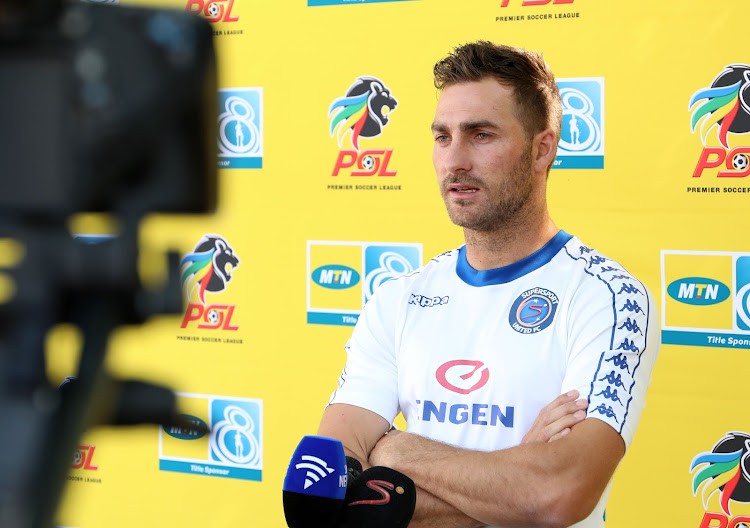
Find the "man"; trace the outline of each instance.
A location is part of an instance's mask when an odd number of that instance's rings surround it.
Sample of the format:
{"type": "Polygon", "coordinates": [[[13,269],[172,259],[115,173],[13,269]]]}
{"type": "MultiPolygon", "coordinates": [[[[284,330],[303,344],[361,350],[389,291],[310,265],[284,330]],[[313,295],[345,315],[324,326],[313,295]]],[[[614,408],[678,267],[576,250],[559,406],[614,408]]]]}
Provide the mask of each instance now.
{"type": "Polygon", "coordinates": [[[461,46],[435,66],[435,85],[441,91],[432,128],[435,141],[433,161],[450,220],[463,227],[466,245],[438,256],[417,271],[383,284],[365,307],[347,347],[348,361],[320,424],[319,434],[340,439],[348,453],[368,465],[386,465],[414,479],[419,491],[412,527],[559,526],[601,527],[612,476],[633,436],[645,403],[645,395],[659,346],[658,318],[653,297],[646,287],[620,266],[556,227],[546,208],[546,182],[560,136],[562,117],[560,97],[551,71],[539,55],[514,48],[481,42],[461,46]],[[407,420],[407,432],[388,431],[399,410],[407,420]]]}

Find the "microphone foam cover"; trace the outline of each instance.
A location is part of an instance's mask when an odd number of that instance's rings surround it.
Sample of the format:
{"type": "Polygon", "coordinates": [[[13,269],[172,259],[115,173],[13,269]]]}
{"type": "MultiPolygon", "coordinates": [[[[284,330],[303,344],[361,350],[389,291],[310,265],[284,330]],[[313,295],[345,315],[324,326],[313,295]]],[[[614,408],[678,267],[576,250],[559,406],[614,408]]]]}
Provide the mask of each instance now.
{"type": "Polygon", "coordinates": [[[337,528],[406,528],[411,520],[416,504],[416,487],[413,481],[405,475],[393,469],[381,466],[375,466],[364,471],[349,484],[337,528]]]}

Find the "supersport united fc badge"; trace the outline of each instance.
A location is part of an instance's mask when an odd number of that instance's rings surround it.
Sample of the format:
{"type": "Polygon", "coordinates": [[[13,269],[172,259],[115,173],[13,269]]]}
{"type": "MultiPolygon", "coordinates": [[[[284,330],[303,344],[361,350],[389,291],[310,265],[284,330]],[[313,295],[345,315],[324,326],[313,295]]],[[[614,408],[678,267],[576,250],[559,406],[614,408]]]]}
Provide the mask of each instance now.
{"type": "Polygon", "coordinates": [[[509,316],[509,322],[511,327],[518,332],[524,334],[533,334],[541,331],[550,325],[554,318],[559,301],[558,298],[552,291],[542,288],[536,287],[525,291],[515,300],[511,308],[509,316]]]}

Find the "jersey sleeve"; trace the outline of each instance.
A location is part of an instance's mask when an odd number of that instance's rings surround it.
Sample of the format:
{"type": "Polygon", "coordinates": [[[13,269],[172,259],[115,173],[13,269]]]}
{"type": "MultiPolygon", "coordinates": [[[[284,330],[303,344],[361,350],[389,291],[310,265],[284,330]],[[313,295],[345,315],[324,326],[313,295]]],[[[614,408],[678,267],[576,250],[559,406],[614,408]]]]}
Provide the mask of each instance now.
{"type": "Polygon", "coordinates": [[[627,449],[631,444],[646,401],[646,393],[660,345],[660,331],[658,314],[653,295],[643,284],[607,258],[607,265],[600,268],[587,262],[587,275],[570,306],[570,324],[568,332],[568,366],[563,385],[563,392],[575,388],[588,399],[587,418],[597,418],[609,424],[623,437],[627,449]]]}
{"type": "Polygon", "coordinates": [[[395,352],[395,334],[398,300],[398,289],[390,281],[380,286],[372,298],[366,303],[355,326],[351,337],[345,347],[347,354],[347,361],[338,382],[338,387],[333,393],[328,404],[345,403],[364,408],[376,413],[391,423],[399,413],[398,394],[398,379],[395,352]]]}

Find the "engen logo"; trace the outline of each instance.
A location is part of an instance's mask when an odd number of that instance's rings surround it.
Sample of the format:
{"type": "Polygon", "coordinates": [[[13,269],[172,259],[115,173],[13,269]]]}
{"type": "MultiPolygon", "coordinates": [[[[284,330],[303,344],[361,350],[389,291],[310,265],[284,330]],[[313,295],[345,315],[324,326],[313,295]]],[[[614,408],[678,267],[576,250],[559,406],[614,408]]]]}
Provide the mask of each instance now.
{"type": "Polygon", "coordinates": [[[698,133],[704,146],[693,174],[693,178],[700,178],[708,168],[708,174],[721,178],[744,178],[750,174],[750,147],[746,145],[730,145],[730,139],[735,140],[732,136],[750,134],[750,66],[743,64],[727,65],[713,81],[709,87],[699,90],[692,95],[688,107],[691,112],[691,129],[693,133],[698,133]],[[715,129],[719,145],[711,146],[706,144],[715,129]]]}
{"type": "Polygon", "coordinates": [[[690,466],[690,472],[693,476],[692,485],[693,496],[700,494],[705,514],[698,528],[734,528],[750,526],[750,516],[740,515],[734,516],[731,510],[733,505],[750,503],[750,435],[744,432],[729,432],[708,452],[701,453],[694,458],[690,466]],[[721,512],[710,511],[717,507],[721,512]]]}
{"type": "Polygon", "coordinates": [[[722,283],[713,279],[698,277],[687,277],[689,278],[679,279],[671,283],[667,288],[667,292],[671,298],[683,303],[693,305],[711,305],[720,303],[728,299],[731,293],[729,287],[722,283]]]}
{"type": "Polygon", "coordinates": [[[453,392],[465,395],[480,389],[486,385],[489,379],[489,369],[485,366],[483,362],[474,360],[452,360],[441,365],[436,372],[436,379],[441,386],[453,392]]]}
{"type": "Polygon", "coordinates": [[[239,265],[240,261],[231,247],[224,238],[213,234],[206,234],[196,245],[193,252],[186,254],[181,261],[181,279],[188,305],[180,328],[185,328],[191,323],[201,329],[238,330],[238,326],[231,324],[231,319],[235,309],[235,304],[209,304],[206,298],[206,293],[215,294],[224,292],[232,278],[233,271],[239,265]]]}
{"type": "Polygon", "coordinates": [[[393,149],[363,149],[359,140],[374,138],[381,135],[384,127],[388,125],[391,112],[397,107],[398,102],[381,80],[374,77],[364,76],[358,78],[349,88],[343,97],[336,98],[329,107],[328,114],[330,121],[329,131],[331,136],[336,138],[340,150],[332,172],[332,176],[343,174],[362,177],[375,176],[395,176],[397,171],[388,169],[393,149]],[[343,149],[346,138],[354,149],[343,149]]]}
{"type": "MultiPolygon", "coordinates": [[[[436,402],[429,400],[416,400],[417,412],[418,419],[424,421],[435,421],[439,423],[450,423],[456,425],[504,426],[510,428],[514,427],[514,407],[510,406],[502,407],[496,404],[476,403],[468,403],[436,402]]],[[[436,371],[436,379],[441,386],[452,392],[463,395],[468,395],[483,388],[488,383],[490,375],[488,367],[482,361],[472,360],[451,360],[441,365],[436,371]]]]}
{"type": "Polygon", "coordinates": [[[232,10],[235,0],[188,0],[185,10],[189,12],[199,14],[205,17],[208,22],[235,22],[239,20],[239,16],[232,16],[232,10]]]}

